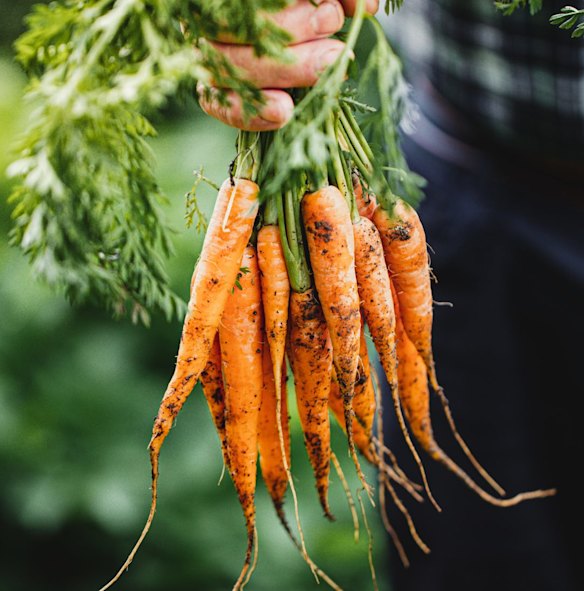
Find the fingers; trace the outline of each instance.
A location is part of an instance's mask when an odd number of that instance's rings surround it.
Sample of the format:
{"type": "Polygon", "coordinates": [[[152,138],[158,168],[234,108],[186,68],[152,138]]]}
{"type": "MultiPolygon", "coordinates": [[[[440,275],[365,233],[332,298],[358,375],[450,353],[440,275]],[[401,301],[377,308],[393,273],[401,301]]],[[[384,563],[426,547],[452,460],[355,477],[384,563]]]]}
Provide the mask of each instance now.
{"type": "Polygon", "coordinates": [[[246,120],[243,113],[242,101],[234,91],[227,91],[227,98],[230,105],[221,105],[216,97],[217,90],[211,89],[209,97],[204,91],[204,87],[200,84],[197,88],[199,95],[199,103],[202,109],[208,114],[228,125],[248,131],[267,131],[279,129],[290,119],[294,106],[293,101],[288,93],[278,90],[266,90],[262,92],[265,103],[258,115],[246,120]]]}
{"type": "Polygon", "coordinates": [[[294,59],[289,63],[285,63],[266,57],[256,58],[252,47],[216,43],[212,44],[235,66],[240,70],[242,76],[259,88],[284,88],[305,87],[314,85],[323,71],[335,61],[344,48],[344,44],[338,40],[330,39],[321,39],[292,46],[288,49],[294,59]]]}
{"type": "MultiPolygon", "coordinates": [[[[279,12],[266,15],[277,25],[292,35],[292,44],[327,37],[337,32],[342,28],[344,21],[344,10],[339,0],[299,0],[279,12]]],[[[220,34],[215,40],[224,43],[238,43],[230,35],[220,34]]]]}
{"type": "MultiPolygon", "coordinates": [[[[340,0],[343,7],[347,16],[353,16],[358,0],[340,0]]],[[[366,0],[366,10],[368,13],[373,15],[377,13],[379,6],[379,0],[366,0]]]]}

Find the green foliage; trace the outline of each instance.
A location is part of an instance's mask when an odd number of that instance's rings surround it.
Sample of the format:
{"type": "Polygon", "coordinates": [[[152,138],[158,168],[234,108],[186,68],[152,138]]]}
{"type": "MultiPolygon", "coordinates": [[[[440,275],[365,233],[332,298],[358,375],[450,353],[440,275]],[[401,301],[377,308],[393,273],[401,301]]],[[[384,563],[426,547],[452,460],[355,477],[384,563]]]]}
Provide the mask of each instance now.
{"type": "Polygon", "coordinates": [[[403,5],[403,0],[386,0],[385,2],[384,9],[386,14],[388,14],[397,10],[403,5]]]}
{"type": "MultiPolygon", "coordinates": [[[[95,591],[117,570],[144,523],[150,497],[150,468],[146,449],[154,412],[174,367],[180,324],[153,317],[151,328],[115,323],[94,306],[71,307],[35,279],[35,274],[18,249],[9,248],[3,233],[0,237],[0,440],[0,466],[4,483],[0,490],[0,528],[7,543],[2,552],[2,591],[21,591],[25,589],[95,591]]],[[[130,591],[173,591],[230,589],[238,574],[245,549],[245,528],[237,496],[227,476],[218,487],[222,466],[220,446],[201,391],[197,387],[186,404],[162,455],[159,505],[153,529],[119,587],[130,591]]],[[[175,253],[168,265],[170,287],[184,296],[188,291],[188,280],[201,245],[202,234],[184,230],[184,187],[190,185],[193,160],[205,164],[205,175],[214,180],[226,175],[226,163],[213,155],[231,153],[235,131],[191,110],[177,113],[175,121],[160,119],[158,137],[147,140],[156,156],[160,186],[171,199],[166,211],[170,225],[183,231],[170,234],[175,253]]],[[[357,546],[353,540],[349,510],[338,478],[331,477],[331,502],[339,521],[331,525],[322,517],[293,398],[289,398],[292,421],[292,457],[302,519],[311,556],[345,589],[370,589],[366,535],[357,546]]],[[[257,499],[260,555],[252,587],[258,591],[273,590],[276,572],[280,591],[322,589],[279,525],[264,487],[259,481],[257,499]]],[[[21,103],[22,79],[13,65],[0,59],[0,127],[0,165],[28,117],[21,103]]],[[[333,428],[333,443],[353,491],[360,485],[346,451],[346,439],[339,428],[333,428]]],[[[373,524],[376,567],[383,586],[385,540],[380,523],[368,507],[373,524]]],[[[198,202],[204,216],[212,212],[215,189],[201,185],[198,202]]],[[[6,228],[10,219],[7,208],[0,206],[0,227],[6,228]]],[[[0,167],[0,192],[4,196],[10,189],[0,167]]],[[[292,518],[291,503],[286,508],[292,518]]]]}
{"type": "Polygon", "coordinates": [[[423,179],[410,171],[400,146],[398,127],[405,117],[410,117],[408,99],[408,90],[402,75],[401,62],[385,39],[384,31],[377,21],[371,21],[377,40],[370,52],[359,78],[359,95],[368,97],[375,106],[375,110],[356,109],[365,111],[362,120],[362,125],[374,154],[372,188],[382,202],[388,208],[391,195],[387,194],[385,180],[386,178],[392,193],[399,196],[415,206],[422,198],[423,179]]]}
{"type": "Polygon", "coordinates": [[[27,97],[37,105],[30,126],[20,146],[19,157],[9,171],[21,181],[10,199],[15,205],[12,241],[25,251],[39,277],[63,289],[71,301],[78,303],[92,298],[119,315],[130,312],[133,319],[148,322],[150,311],[161,311],[169,317],[182,314],[185,305],[169,290],[162,259],[170,253],[169,233],[160,211],[163,200],[154,172],[154,164],[144,140],[155,132],[146,116],[185,89],[193,95],[195,80],[235,87],[252,114],[259,106],[257,89],[239,79],[231,65],[211,45],[200,40],[224,31],[253,44],[258,54],[281,55],[288,36],[269,21],[263,12],[285,7],[286,0],[261,0],[251,2],[162,0],[65,0],[37,6],[27,20],[29,29],[16,43],[18,58],[31,79],[27,97]]]}
{"type": "Polygon", "coordinates": [[[543,0],[503,0],[499,1],[495,1],[494,3],[497,9],[501,11],[505,15],[509,15],[516,11],[519,8],[523,8],[528,5],[532,15],[536,13],[540,10],[542,6],[543,0]]]}
{"type": "Polygon", "coordinates": [[[560,13],[555,14],[550,17],[550,23],[557,26],[561,29],[573,29],[571,36],[573,38],[579,38],[584,36],[584,9],[578,9],[572,6],[564,6],[560,13]]]}
{"type": "MultiPolygon", "coordinates": [[[[258,112],[261,94],[253,85],[240,79],[233,66],[207,40],[225,32],[240,42],[252,44],[257,54],[288,60],[286,44],[291,38],[269,20],[266,13],[286,7],[288,0],[86,0],[62,0],[38,6],[27,19],[28,29],[16,43],[18,59],[31,79],[26,97],[35,104],[34,115],[19,148],[19,156],[9,170],[19,181],[10,199],[15,211],[11,241],[26,253],[38,277],[61,289],[72,302],[96,301],[118,315],[130,314],[133,320],[148,323],[151,312],[163,312],[167,317],[182,316],[185,304],[169,289],[163,261],[172,253],[168,226],[162,213],[165,200],[154,171],[154,162],[146,141],[156,133],[149,118],[172,97],[194,95],[196,81],[209,93],[209,85],[233,88],[241,97],[248,116],[258,112]]],[[[291,121],[275,136],[262,165],[262,198],[281,194],[285,189],[303,187],[306,172],[325,171],[330,160],[331,137],[324,132],[324,123],[330,117],[346,87],[346,77],[364,17],[364,4],[362,0],[345,36],[346,48],[340,59],[324,73],[313,89],[301,95],[291,121]]],[[[381,33],[365,69],[365,82],[375,78],[382,107],[371,118],[371,128],[384,127],[375,137],[382,155],[375,169],[380,175],[387,171],[392,189],[414,202],[420,194],[400,152],[396,129],[398,122],[395,95],[401,93],[401,71],[393,67],[395,58],[381,33]]],[[[195,196],[200,177],[187,195],[187,225],[197,217],[199,227],[203,227],[195,196]]],[[[386,2],[386,10],[398,9],[400,0],[386,2]]],[[[219,100],[226,100],[225,93],[219,93],[219,100]]]]}

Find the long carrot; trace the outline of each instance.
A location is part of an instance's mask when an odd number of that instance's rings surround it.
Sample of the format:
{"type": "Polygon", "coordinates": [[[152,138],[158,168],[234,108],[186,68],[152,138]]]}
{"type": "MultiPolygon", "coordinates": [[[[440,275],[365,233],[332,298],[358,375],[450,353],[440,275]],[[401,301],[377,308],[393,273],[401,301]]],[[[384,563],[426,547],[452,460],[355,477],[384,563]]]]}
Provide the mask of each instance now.
{"type": "MultiPolygon", "coordinates": [[[[274,396],[269,398],[269,409],[262,410],[262,422],[264,426],[260,435],[261,441],[265,435],[267,441],[261,445],[272,449],[262,462],[268,462],[272,467],[268,470],[275,478],[280,476],[279,471],[283,468],[286,481],[290,463],[289,440],[287,414],[286,399],[282,392],[282,382],[280,378],[285,372],[285,355],[290,289],[290,284],[276,215],[269,203],[265,211],[264,217],[269,218],[270,223],[263,226],[258,232],[257,241],[258,262],[262,279],[261,284],[268,358],[264,360],[264,384],[271,382],[265,372],[268,363],[273,372],[274,396]],[[273,447],[274,426],[279,449],[279,454],[273,447]],[[268,424],[270,414],[273,414],[273,422],[268,424]],[[282,421],[276,421],[275,417],[281,417],[282,421]],[[272,399],[275,407],[272,412],[272,399]]],[[[271,487],[271,494],[277,514],[285,528],[289,529],[283,510],[283,499],[286,488],[285,482],[271,487]]],[[[261,464],[264,472],[264,463],[261,464]]]]}
{"type": "Polygon", "coordinates": [[[398,199],[392,215],[380,207],[375,210],[372,218],[381,235],[386,262],[395,288],[401,311],[401,316],[406,333],[425,363],[432,386],[439,396],[452,431],[462,449],[478,472],[502,496],[506,492],[490,475],[478,461],[456,428],[447,399],[437,380],[431,342],[432,332],[433,303],[431,290],[429,261],[424,230],[416,211],[404,202],[398,199]]]}
{"type": "Polygon", "coordinates": [[[242,255],[251,235],[258,208],[258,186],[255,182],[241,178],[226,180],[220,188],[198,262],[182,331],[175,369],[163,397],[153,428],[149,449],[152,472],[151,503],[149,514],[143,530],[125,562],[116,574],[100,591],[104,591],[113,585],[129,566],[150,528],[156,509],[158,489],[159,459],[161,448],[172,427],[176,417],[199,378],[207,363],[209,355],[229,293],[235,282],[241,262],[242,255]]]}
{"type": "Polygon", "coordinates": [[[224,464],[229,470],[229,457],[226,438],[225,425],[225,391],[221,363],[221,356],[219,334],[217,333],[214,340],[207,364],[200,377],[202,388],[217,432],[220,440],[224,464]]]}
{"type": "MultiPolygon", "coordinates": [[[[286,469],[286,465],[290,466],[290,445],[288,413],[286,396],[281,396],[279,408],[276,391],[276,386],[269,348],[264,345],[263,352],[263,380],[261,406],[258,425],[258,446],[262,476],[281,522],[286,522],[283,510],[284,498],[288,483],[286,469]],[[283,436],[285,459],[283,457],[280,440],[280,430],[283,436]]],[[[282,370],[279,391],[285,391],[286,374],[282,370]]]]}
{"type": "Polygon", "coordinates": [[[350,210],[347,202],[339,190],[334,186],[329,185],[305,195],[302,201],[302,213],[310,259],[316,287],[330,334],[333,351],[333,362],[343,399],[349,449],[361,481],[371,499],[371,492],[360,467],[353,439],[353,414],[352,401],[359,360],[359,345],[361,328],[359,298],[354,262],[355,258],[353,233],[350,210]]]}
{"type": "Polygon", "coordinates": [[[427,370],[423,359],[407,335],[405,328],[398,310],[397,321],[397,343],[399,390],[406,417],[416,439],[425,451],[435,460],[441,463],[460,478],[467,486],[488,503],[500,507],[509,507],[529,499],[542,498],[554,495],[555,489],[538,490],[520,493],[513,497],[503,499],[494,497],[483,489],[441,449],[434,437],[430,415],[430,395],[427,370]]]}
{"type": "Polygon", "coordinates": [[[321,306],[316,299],[314,291],[310,289],[302,293],[292,292],[290,303],[289,351],[288,355],[293,373],[298,410],[306,447],[315,476],[319,500],[326,517],[334,521],[328,502],[329,477],[330,471],[330,429],[328,411],[328,404],[333,356],[330,336],[321,306]]]}
{"type": "Polygon", "coordinates": [[[248,543],[245,560],[241,573],[233,589],[240,589],[250,564],[255,536],[255,498],[258,439],[258,422],[262,395],[263,373],[262,361],[264,340],[260,277],[255,247],[247,246],[240,263],[241,271],[237,285],[233,289],[226,303],[219,330],[221,349],[221,357],[225,388],[226,419],[225,424],[230,474],[238,495],[245,516],[248,538],[248,543]]]}
{"type": "Polygon", "coordinates": [[[380,207],[375,210],[372,219],[381,236],[386,262],[399,300],[402,319],[408,337],[417,349],[426,365],[433,388],[439,389],[431,345],[433,313],[433,304],[431,288],[431,280],[425,233],[416,210],[401,200],[398,200],[391,215],[388,211],[380,207]]]}
{"type": "Polygon", "coordinates": [[[397,360],[396,351],[396,315],[392,297],[391,284],[384,260],[384,253],[380,235],[376,227],[369,219],[361,217],[359,222],[353,225],[355,244],[355,266],[359,293],[363,312],[373,341],[389,385],[396,416],[405,440],[418,466],[428,497],[436,509],[441,511],[431,492],[422,462],[410,437],[402,412],[398,390],[397,360]]]}

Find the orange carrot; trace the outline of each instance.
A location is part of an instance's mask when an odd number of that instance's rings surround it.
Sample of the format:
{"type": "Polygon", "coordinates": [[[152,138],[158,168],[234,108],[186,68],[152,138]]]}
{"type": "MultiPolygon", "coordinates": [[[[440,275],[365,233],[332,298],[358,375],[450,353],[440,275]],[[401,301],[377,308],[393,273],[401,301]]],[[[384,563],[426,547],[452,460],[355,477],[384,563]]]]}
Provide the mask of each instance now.
{"type": "Polygon", "coordinates": [[[326,517],[333,520],[328,501],[329,476],[330,472],[330,428],[328,412],[328,403],[332,365],[332,350],[331,341],[322,309],[316,298],[314,290],[310,289],[302,293],[292,292],[290,300],[290,320],[288,348],[288,354],[293,374],[299,415],[307,451],[315,476],[319,499],[326,517]]]}
{"type": "MultiPolygon", "coordinates": [[[[258,446],[262,476],[280,519],[286,521],[283,512],[283,504],[288,481],[287,476],[286,465],[290,466],[290,450],[289,427],[286,395],[281,396],[279,414],[277,407],[276,387],[269,348],[264,345],[263,352],[263,381],[261,405],[258,426],[258,446]],[[280,428],[283,435],[285,451],[285,460],[282,454],[279,434],[280,428]]],[[[286,375],[283,370],[280,381],[280,391],[285,392],[286,375]]]]}
{"type": "MultiPolygon", "coordinates": [[[[406,519],[411,533],[415,541],[425,553],[429,550],[418,534],[408,511],[392,486],[389,478],[396,480],[418,500],[422,500],[411,486],[409,481],[401,477],[383,463],[377,453],[371,440],[360,423],[356,421],[354,425],[354,438],[355,444],[359,450],[370,463],[378,469],[381,483],[390,493],[395,503],[406,519]]],[[[341,427],[346,431],[345,419],[342,396],[337,382],[333,375],[329,400],[329,406],[341,427]]],[[[385,527],[391,535],[401,555],[403,548],[393,529],[389,525],[386,514],[383,518],[385,527]]],[[[384,493],[379,492],[382,508],[386,507],[384,493]]]]}
{"type": "Polygon", "coordinates": [[[222,373],[219,334],[217,333],[214,340],[207,364],[201,375],[201,385],[217,432],[220,440],[224,464],[229,469],[229,459],[226,439],[225,426],[225,392],[222,373]]]}
{"type": "Polygon", "coordinates": [[[360,175],[353,173],[352,178],[353,186],[353,190],[358,209],[360,216],[369,219],[371,219],[378,204],[375,196],[372,192],[365,190],[364,181],[360,175]]]}
{"type": "Polygon", "coordinates": [[[428,497],[436,509],[441,510],[431,493],[422,462],[409,434],[402,412],[398,390],[397,362],[395,333],[396,325],[396,316],[392,297],[391,284],[384,258],[383,246],[378,230],[370,220],[362,217],[359,222],[353,225],[355,244],[355,266],[362,309],[373,341],[389,385],[396,416],[405,440],[418,466],[428,497]]]}
{"type": "Polygon", "coordinates": [[[373,424],[376,406],[375,394],[370,373],[370,365],[365,334],[365,326],[363,320],[360,337],[359,364],[357,378],[355,385],[353,403],[353,409],[357,420],[363,427],[368,438],[370,439],[372,435],[373,424]]]}
{"type": "MultiPolygon", "coordinates": [[[[353,421],[353,435],[355,444],[360,452],[370,464],[377,466],[378,462],[376,454],[371,440],[368,436],[362,424],[357,421],[353,421]]],[[[346,434],[346,427],[343,398],[337,381],[334,376],[331,380],[329,399],[329,407],[342,429],[346,434]]]]}
{"type": "MultiPolygon", "coordinates": [[[[278,225],[265,225],[258,231],[257,242],[258,262],[262,278],[261,284],[267,346],[268,359],[264,359],[264,384],[271,384],[265,372],[268,365],[274,373],[271,382],[274,386],[273,396],[269,396],[269,409],[263,410],[262,415],[265,419],[266,438],[270,433],[269,442],[264,445],[270,446],[269,458],[275,478],[280,469],[284,469],[284,477],[288,478],[290,459],[286,398],[283,394],[280,376],[285,375],[285,354],[290,292],[290,284],[280,236],[280,231],[278,225]],[[278,454],[273,448],[272,428],[274,428],[280,450],[278,454]],[[276,416],[282,417],[282,422],[275,421],[276,416]],[[273,415],[271,426],[266,422],[270,420],[270,415],[273,415]]],[[[272,486],[272,498],[278,515],[284,527],[288,527],[283,511],[283,499],[286,488],[286,482],[272,486]]]]}
{"type": "Polygon", "coordinates": [[[104,591],[116,582],[132,561],[151,525],[156,510],[159,469],[159,458],[162,445],[169,433],[176,417],[199,378],[207,363],[209,355],[229,293],[233,287],[241,262],[241,258],[251,235],[258,208],[258,186],[255,182],[240,178],[226,180],[220,188],[194,275],[186,317],[184,321],[175,369],[164,395],[153,427],[149,450],[152,470],[151,505],[145,526],[130,554],[117,573],[100,591],[104,591]]]}
{"type": "Polygon", "coordinates": [[[343,399],[349,451],[353,459],[362,484],[371,498],[371,492],[360,467],[353,439],[353,412],[352,403],[359,360],[359,344],[361,328],[359,298],[354,263],[355,257],[353,231],[349,206],[340,191],[335,186],[327,186],[303,197],[301,206],[306,235],[310,261],[318,294],[329,331],[333,350],[333,362],[343,399]]]}
{"type": "Polygon", "coordinates": [[[262,359],[264,337],[260,277],[256,251],[252,246],[247,246],[240,263],[241,271],[238,283],[233,289],[227,300],[219,329],[222,365],[225,387],[226,422],[225,427],[229,458],[230,475],[237,491],[246,521],[248,540],[245,563],[233,590],[240,589],[250,565],[255,536],[255,498],[258,439],[258,423],[262,393],[263,374],[262,359]]]}
{"type": "Polygon", "coordinates": [[[262,276],[262,297],[265,319],[266,333],[275,377],[280,376],[285,354],[288,314],[290,291],[290,284],[280,237],[280,231],[278,225],[265,225],[259,230],[257,238],[257,246],[259,266],[262,276]]]}
{"type": "Polygon", "coordinates": [[[434,438],[430,415],[428,376],[425,364],[421,356],[407,335],[398,310],[397,321],[397,346],[399,390],[400,396],[408,422],[416,439],[427,453],[435,460],[443,464],[456,475],[472,490],[484,500],[495,506],[504,507],[512,506],[529,499],[542,498],[554,495],[556,489],[539,490],[521,493],[513,497],[503,499],[494,497],[483,489],[439,447],[434,438]]]}
{"type": "Polygon", "coordinates": [[[439,385],[437,379],[431,344],[433,314],[430,269],[424,229],[416,211],[402,200],[398,200],[392,214],[379,207],[375,211],[372,219],[381,236],[387,266],[396,289],[404,325],[408,337],[417,349],[426,365],[433,388],[439,390],[439,385]]]}

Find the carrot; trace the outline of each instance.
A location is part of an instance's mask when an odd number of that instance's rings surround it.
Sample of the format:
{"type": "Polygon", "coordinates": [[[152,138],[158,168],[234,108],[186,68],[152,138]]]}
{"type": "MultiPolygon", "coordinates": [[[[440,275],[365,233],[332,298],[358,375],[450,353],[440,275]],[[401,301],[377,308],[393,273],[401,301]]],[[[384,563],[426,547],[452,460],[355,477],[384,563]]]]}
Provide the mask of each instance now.
{"type": "Polygon", "coordinates": [[[333,361],[343,400],[349,450],[362,483],[371,498],[371,492],[360,467],[353,439],[353,412],[352,403],[359,360],[359,344],[361,328],[359,298],[354,263],[355,257],[353,231],[350,211],[347,202],[339,190],[333,186],[326,186],[316,191],[305,195],[302,200],[302,213],[310,259],[316,287],[331,338],[333,353],[333,361]]]}
{"type": "Polygon", "coordinates": [[[357,421],[363,426],[366,436],[371,440],[376,405],[374,388],[370,373],[370,365],[365,334],[365,325],[362,318],[362,323],[360,335],[359,364],[357,377],[354,388],[353,408],[357,421]]]}
{"type": "Polygon", "coordinates": [[[381,236],[387,266],[392,280],[395,286],[405,329],[409,339],[413,343],[426,365],[433,388],[439,390],[431,344],[433,314],[430,270],[425,233],[416,210],[401,200],[397,200],[392,216],[386,209],[378,207],[375,211],[372,219],[381,236]]]}
{"type": "Polygon", "coordinates": [[[371,191],[365,190],[364,181],[360,175],[356,173],[352,174],[353,191],[360,216],[369,219],[371,219],[378,204],[375,196],[371,191]]]}
{"type": "Polygon", "coordinates": [[[542,498],[554,495],[556,489],[539,490],[520,493],[513,497],[503,499],[494,497],[483,489],[441,449],[434,438],[430,414],[430,393],[428,385],[428,376],[425,363],[415,346],[409,339],[398,309],[397,322],[397,345],[399,390],[406,417],[416,439],[424,450],[435,460],[441,463],[460,478],[467,486],[488,503],[500,507],[509,507],[529,499],[542,498]]]}
{"type": "Polygon", "coordinates": [[[353,225],[355,244],[355,265],[359,295],[364,316],[390,388],[396,416],[405,440],[417,464],[429,499],[437,510],[441,510],[431,493],[423,465],[409,434],[402,412],[398,390],[397,363],[395,334],[396,316],[392,296],[390,279],[384,260],[383,245],[378,231],[374,224],[366,218],[361,217],[360,221],[353,225]]]}
{"type": "MultiPolygon", "coordinates": [[[[406,519],[413,537],[420,547],[426,552],[427,547],[417,533],[410,515],[406,508],[389,481],[390,477],[398,482],[419,501],[420,498],[410,485],[409,481],[404,479],[394,472],[387,466],[381,462],[380,458],[377,454],[371,440],[360,423],[356,421],[354,424],[354,438],[355,444],[359,450],[372,465],[378,468],[380,476],[380,480],[390,493],[394,501],[406,519]]],[[[329,406],[341,428],[346,431],[346,427],[342,396],[337,382],[333,375],[331,386],[331,391],[329,399],[329,406]]],[[[398,549],[401,547],[401,542],[388,530],[394,540],[398,549]]],[[[385,505],[384,494],[380,494],[380,498],[383,506],[385,505]]],[[[387,516],[384,516],[384,523],[387,529],[387,516]]]]}
{"type": "Polygon", "coordinates": [[[201,375],[201,385],[217,432],[220,440],[224,464],[229,470],[229,459],[225,429],[225,392],[222,373],[219,334],[217,333],[215,337],[207,364],[201,375]]]}
{"type": "Polygon", "coordinates": [[[334,520],[328,501],[329,476],[330,472],[330,427],[328,413],[328,403],[332,365],[332,348],[329,333],[322,309],[315,296],[314,290],[310,289],[301,293],[293,291],[290,300],[290,322],[288,346],[288,354],[294,378],[297,404],[307,451],[315,476],[319,500],[325,515],[329,520],[334,520]]]}
{"type": "MultiPolygon", "coordinates": [[[[269,348],[264,346],[263,351],[263,381],[261,405],[258,426],[258,448],[260,456],[260,464],[263,478],[277,513],[281,521],[286,521],[283,511],[284,498],[288,483],[286,469],[286,465],[290,466],[290,445],[287,400],[285,395],[281,397],[279,412],[277,402],[276,387],[269,348]],[[282,454],[279,433],[281,429],[283,435],[285,454],[285,461],[282,454]]],[[[286,375],[285,371],[281,371],[280,390],[285,392],[286,375]]]]}
{"type": "MultiPolygon", "coordinates": [[[[359,421],[353,421],[353,436],[355,444],[360,452],[371,465],[377,466],[377,457],[371,439],[367,434],[365,429],[359,421]]],[[[341,428],[346,434],[346,426],[343,399],[336,377],[332,375],[329,398],[329,408],[332,412],[341,428]]]]}
{"type": "MultiPolygon", "coordinates": [[[[268,345],[268,359],[264,359],[264,384],[270,384],[269,379],[265,372],[268,365],[273,371],[272,383],[274,387],[273,396],[268,396],[270,406],[261,414],[265,419],[264,426],[268,440],[264,446],[270,446],[269,458],[275,478],[282,467],[286,478],[289,471],[290,457],[288,428],[286,400],[282,393],[282,385],[281,376],[285,375],[285,354],[290,292],[290,284],[280,236],[280,230],[276,223],[262,226],[258,233],[257,242],[258,262],[262,279],[261,284],[266,336],[268,345]],[[279,454],[273,447],[273,438],[276,434],[279,447],[279,454]],[[274,415],[271,424],[267,423],[270,414],[274,415]],[[276,416],[282,417],[281,421],[275,421],[276,416]],[[276,426],[275,433],[272,427],[276,426]]],[[[283,499],[286,488],[286,482],[274,486],[272,497],[277,514],[285,528],[289,529],[283,511],[283,499]]]]}
{"type": "Polygon", "coordinates": [[[249,568],[255,536],[255,498],[258,439],[258,422],[262,395],[263,373],[262,361],[264,340],[260,277],[255,247],[247,246],[240,264],[241,270],[238,285],[234,287],[226,303],[219,330],[222,366],[225,385],[226,420],[225,425],[227,444],[229,455],[229,470],[245,516],[248,538],[248,543],[244,565],[234,588],[239,590],[249,568]]]}
{"type": "Polygon", "coordinates": [[[262,277],[262,298],[264,310],[266,333],[275,376],[280,376],[285,354],[288,314],[290,291],[290,284],[280,237],[280,231],[278,225],[265,225],[259,230],[257,238],[257,246],[259,266],[262,277]]]}
{"type": "Polygon", "coordinates": [[[152,471],[151,504],[149,514],[143,530],[128,557],[117,573],[100,591],[104,591],[115,583],[130,564],[150,528],[156,510],[159,469],[159,459],[161,448],[172,427],[175,419],[200,376],[206,365],[227,299],[237,277],[242,255],[251,235],[258,208],[258,185],[252,181],[238,178],[225,180],[219,191],[194,275],[186,317],[184,321],[175,369],[163,397],[153,427],[149,450],[152,471]]]}

